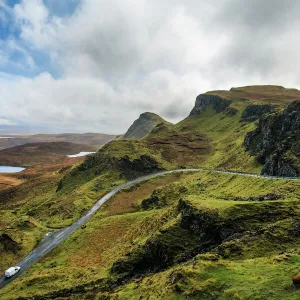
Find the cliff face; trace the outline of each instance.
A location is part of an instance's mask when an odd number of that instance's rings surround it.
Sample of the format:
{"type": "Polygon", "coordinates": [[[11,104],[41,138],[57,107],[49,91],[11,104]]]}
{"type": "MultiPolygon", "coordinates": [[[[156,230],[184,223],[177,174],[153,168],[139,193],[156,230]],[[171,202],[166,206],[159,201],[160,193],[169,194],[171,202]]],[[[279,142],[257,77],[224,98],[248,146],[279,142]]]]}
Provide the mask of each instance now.
{"type": "Polygon", "coordinates": [[[247,134],[244,141],[245,148],[251,155],[255,155],[260,163],[264,164],[262,174],[278,176],[290,176],[292,177],[300,175],[300,101],[291,102],[282,113],[274,113],[270,115],[264,116],[260,119],[257,129],[247,134]]]}
{"type": "Polygon", "coordinates": [[[134,122],[130,127],[123,137],[123,139],[140,139],[142,138],[151,132],[157,125],[162,123],[166,124],[170,124],[162,118],[156,114],[147,112],[140,115],[140,117],[136,120],[134,122]]]}
{"type": "Polygon", "coordinates": [[[243,121],[246,121],[251,122],[257,119],[258,119],[264,115],[267,114],[274,112],[275,112],[275,108],[271,105],[250,105],[243,111],[242,116],[243,121]]]}
{"type": "Polygon", "coordinates": [[[202,111],[206,109],[207,107],[212,106],[214,110],[218,113],[223,112],[226,108],[230,106],[231,102],[231,101],[220,97],[215,95],[211,95],[201,94],[196,98],[196,102],[194,107],[191,112],[190,115],[191,116],[199,115],[202,111]]]}

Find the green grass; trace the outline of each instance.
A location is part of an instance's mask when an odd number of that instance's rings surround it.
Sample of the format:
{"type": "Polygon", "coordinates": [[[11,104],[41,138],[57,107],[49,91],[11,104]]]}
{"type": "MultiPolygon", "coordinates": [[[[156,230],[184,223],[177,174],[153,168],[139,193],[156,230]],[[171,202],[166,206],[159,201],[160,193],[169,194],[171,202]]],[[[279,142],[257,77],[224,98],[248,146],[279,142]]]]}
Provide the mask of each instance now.
{"type": "Polygon", "coordinates": [[[278,256],[263,258],[244,260],[235,260],[235,261],[220,259],[216,261],[210,261],[208,257],[200,256],[193,262],[188,262],[164,272],[153,275],[147,276],[141,280],[130,283],[120,289],[113,295],[117,295],[122,299],[140,299],[140,297],[152,299],[156,297],[160,299],[219,299],[226,300],[233,299],[237,300],[241,299],[250,300],[254,299],[258,300],[263,299],[267,300],[274,299],[285,299],[294,300],[299,299],[300,291],[291,286],[291,274],[297,273],[300,255],[292,255],[278,262],[278,256]]]}
{"type": "Polygon", "coordinates": [[[174,126],[181,132],[184,132],[192,130],[198,130],[207,135],[210,141],[212,148],[209,155],[206,160],[200,164],[207,167],[231,170],[235,170],[247,172],[260,173],[262,167],[256,162],[255,158],[250,156],[245,150],[243,144],[246,133],[255,129],[255,123],[241,123],[240,121],[242,112],[246,105],[245,103],[238,103],[234,105],[239,108],[236,115],[230,117],[222,113],[216,114],[212,107],[208,108],[198,116],[189,117],[174,126]]]}
{"type": "MultiPolygon", "coordinates": [[[[298,181],[277,180],[247,177],[203,171],[198,173],[168,176],[148,181],[122,192],[111,200],[87,223],[87,227],[76,232],[63,243],[10,285],[0,291],[0,299],[8,299],[48,294],[69,288],[74,299],[108,295],[128,299],[150,298],[155,299],[300,299],[299,290],[292,289],[290,277],[296,273],[299,260],[299,236],[293,235],[300,211],[300,185],[298,181]],[[145,248],[149,241],[162,244],[167,253],[177,249],[166,270],[156,270],[153,274],[130,280],[125,284],[111,290],[106,285],[106,280],[116,280],[117,275],[111,273],[111,268],[116,261],[127,261],[131,264],[137,263],[129,257],[141,259],[149,254],[145,248]],[[189,205],[192,212],[197,216],[217,216],[216,223],[226,226],[235,233],[234,229],[241,229],[236,236],[191,259],[188,256],[202,239],[181,226],[184,214],[178,207],[180,200],[189,205]],[[141,202],[153,194],[160,199],[162,206],[154,206],[147,210],[140,209],[141,202]],[[272,198],[272,194],[276,198],[262,201],[256,200],[262,197],[272,198]],[[179,263],[178,258],[186,256],[185,262],[179,263]]],[[[246,133],[254,130],[257,124],[241,121],[241,115],[247,105],[255,103],[273,104],[281,108],[299,96],[299,91],[268,86],[238,88],[229,92],[217,91],[209,93],[233,100],[231,106],[237,113],[230,117],[226,112],[216,113],[210,106],[198,116],[187,118],[174,126],[160,125],[140,141],[128,141],[116,140],[106,145],[95,155],[88,158],[83,164],[75,166],[64,175],[55,173],[29,181],[17,187],[11,199],[1,204],[2,220],[0,224],[0,232],[10,233],[13,238],[23,246],[18,254],[1,253],[0,271],[19,260],[29,252],[42,237],[45,232],[68,226],[85,213],[98,199],[117,185],[131,178],[160,169],[175,169],[183,167],[203,167],[259,173],[262,167],[244,149],[243,144],[246,133]],[[156,168],[144,170],[150,162],[141,160],[144,155],[156,162],[156,168]]],[[[287,153],[292,157],[296,153],[287,153]]]]}
{"type": "MultiPolygon", "coordinates": [[[[291,231],[300,212],[299,197],[299,181],[275,180],[214,173],[207,171],[197,173],[167,176],[159,179],[154,179],[132,189],[127,189],[111,200],[87,223],[87,227],[76,232],[62,244],[31,268],[24,276],[0,291],[0,299],[10,299],[12,289],[16,298],[22,296],[42,295],[60,290],[64,288],[69,289],[84,285],[88,295],[93,295],[92,286],[98,286],[101,279],[110,277],[110,268],[114,262],[141,247],[149,240],[161,235],[166,243],[185,243],[192,240],[180,238],[181,231],[177,231],[178,237],[171,238],[166,235],[177,227],[181,218],[176,209],[179,199],[182,198],[200,212],[204,209],[216,210],[225,221],[234,224],[243,224],[249,232],[223,243],[206,254],[200,254],[194,259],[172,266],[166,270],[131,281],[113,290],[110,296],[118,296],[122,299],[156,298],[165,299],[213,299],[217,297],[221,299],[277,299],[297,299],[300,293],[291,286],[291,277],[298,272],[297,264],[300,258],[298,251],[300,244],[299,237],[291,237],[291,231]],[[138,207],[141,200],[151,195],[154,188],[158,197],[166,197],[166,206],[162,208],[142,211],[138,207]],[[265,195],[270,193],[286,195],[285,199],[270,201],[250,201],[245,199],[249,197],[265,195]],[[123,204],[124,212],[126,204],[130,208],[126,214],[113,208],[121,200],[127,201],[123,204]],[[245,200],[234,200],[230,197],[242,198],[245,200]]],[[[110,292],[98,292],[101,296],[110,292]]],[[[74,299],[82,297],[74,295],[74,299]]]]}

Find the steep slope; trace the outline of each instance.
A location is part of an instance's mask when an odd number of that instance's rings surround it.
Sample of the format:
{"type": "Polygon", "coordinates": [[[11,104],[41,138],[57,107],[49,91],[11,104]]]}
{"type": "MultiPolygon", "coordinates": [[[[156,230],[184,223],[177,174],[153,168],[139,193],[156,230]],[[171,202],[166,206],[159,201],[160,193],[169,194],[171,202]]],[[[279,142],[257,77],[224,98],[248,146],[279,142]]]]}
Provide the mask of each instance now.
{"type": "Polygon", "coordinates": [[[66,142],[45,142],[43,143],[31,143],[10,148],[0,150],[0,165],[18,166],[22,166],[26,167],[41,164],[46,164],[53,163],[59,160],[66,158],[66,155],[76,154],[82,151],[90,152],[96,149],[90,146],[77,144],[66,142]]]}
{"type": "Polygon", "coordinates": [[[282,175],[296,176],[299,172],[299,159],[297,155],[298,139],[293,138],[299,130],[298,109],[297,101],[300,97],[300,91],[293,89],[288,89],[278,86],[251,86],[247,87],[233,88],[229,91],[213,91],[197,96],[195,107],[187,118],[175,126],[181,132],[197,129],[210,138],[213,150],[204,165],[219,168],[259,172],[263,167],[262,174],[284,176],[282,175]]]}
{"type": "Polygon", "coordinates": [[[141,114],[137,120],[136,119],[125,134],[124,133],[123,139],[132,139],[136,140],[140,139],[144,137],[152,131],[159,123],[172,125],[168,122],[156,114],[148,112],[141,114]]]}
{"type": "Polygon", "coordinates": [[[257,156],[257,160],[264,165],[262,172],[262,174],[294,177],[300,175],[300,101],[295,101],[290,103],[283,112],[274,113],[260,119],[257,129],[255,131],[248,133],[245,139],[245,147],[250,153],[257,156]]]}

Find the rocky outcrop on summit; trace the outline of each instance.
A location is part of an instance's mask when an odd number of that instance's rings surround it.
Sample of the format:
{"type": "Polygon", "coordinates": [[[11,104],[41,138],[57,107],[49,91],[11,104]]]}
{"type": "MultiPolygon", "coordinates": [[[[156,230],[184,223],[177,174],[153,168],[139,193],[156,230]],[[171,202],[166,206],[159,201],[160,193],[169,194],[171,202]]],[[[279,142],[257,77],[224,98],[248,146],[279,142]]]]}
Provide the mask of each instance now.
{"type": "Polygon", "coordinates": [[[229,100],[220,97],[216,95],[212,95],[202,94],[196,98],[196,102],[195,105],[190,114],[190,116],[193,116],[198,115],[204,110],[210,106],[212,106],[214,110],[218,113],[223,112],[228,107],[229,107],[232,102],[229,100]]]}
{"type": "Polygon", "coordinates": [[[251,122],[258,119],[264,115],[266,114],[275,112],[275,108],[271,105],[250,105],[243,111],[242,116],[242,120],[244,121],[251,122]]]}
{"type": "Polygon", "coordinates": [[[157,125],[162,123],[165,124],[172,124],[160,117],[160,116],[153,113],[146,112],[146,113],[141,114],[139,118],[136,120],[134,122],[130,127],[123,137],[123,139],[137,139],[137,140],[142,138],[149,134],[157,125]]]}
{"type": "Polygon", "coordinates": [[[300,175],[300,101],[294,101],[286,107],[286,109],[281,113],[274,113],[267,116],[263,116],[260,120],[256,130],[247,134],[244,143],[246,150],[250,152],[251,155],[257,156],[257,160],[264,165],[262,173],[266,175],[295,177],[300,175]]]}

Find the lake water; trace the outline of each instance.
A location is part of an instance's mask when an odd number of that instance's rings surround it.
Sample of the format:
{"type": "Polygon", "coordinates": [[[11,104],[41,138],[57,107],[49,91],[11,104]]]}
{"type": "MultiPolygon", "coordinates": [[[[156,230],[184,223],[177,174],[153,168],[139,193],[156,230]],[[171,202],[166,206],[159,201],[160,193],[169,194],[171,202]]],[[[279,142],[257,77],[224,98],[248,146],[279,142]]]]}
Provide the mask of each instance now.
{"type": "Polygon", "coordinates": [[[66,155],[71,158],[86,156],[87,155],[97,153],[95,152],[80,152],[80,153],[73,155],[66,155]]]}
{"type": "Polygon", "coordinates": [[[26,169],[25,168],[19,167],[2,166],[0,166],[0,167],[0,173],[17,173],[22,171],[26,169]]]}
{"type": "Polygon", "coordinates": [[[1,137],[0,135],[0,139],[11,139],[16,137],[1,137]]]}

